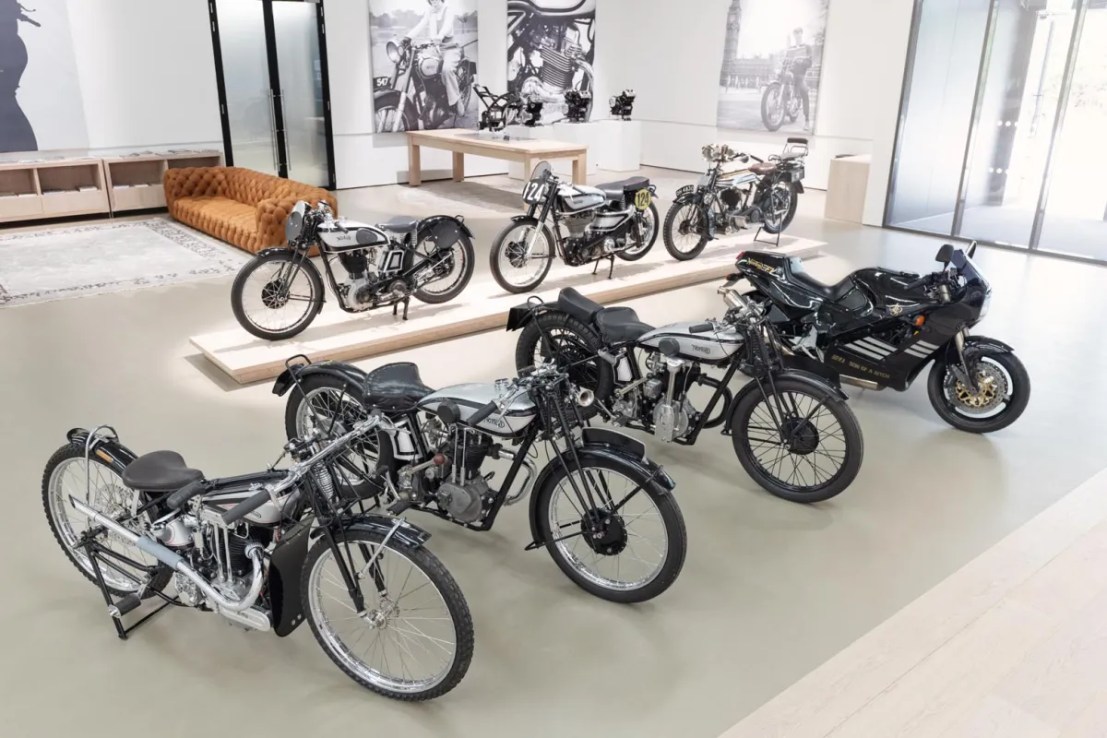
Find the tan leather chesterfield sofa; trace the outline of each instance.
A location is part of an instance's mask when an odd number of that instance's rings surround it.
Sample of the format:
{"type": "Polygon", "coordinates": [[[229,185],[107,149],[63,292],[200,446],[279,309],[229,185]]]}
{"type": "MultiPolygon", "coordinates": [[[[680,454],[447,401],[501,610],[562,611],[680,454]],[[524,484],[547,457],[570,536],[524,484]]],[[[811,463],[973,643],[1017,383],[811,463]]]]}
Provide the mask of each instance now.
{"type": "Polygon", "coordinates": [[[321,200],[327,202],[337,215],[337,200],[326,190],[247,169],[232,167],[171,168],[165,172],[163,181],[169,213],[178,220],[251,253],[285,243],[284,224],[291,209],[298,200],[308,200],[313,206],[321,200]]]}

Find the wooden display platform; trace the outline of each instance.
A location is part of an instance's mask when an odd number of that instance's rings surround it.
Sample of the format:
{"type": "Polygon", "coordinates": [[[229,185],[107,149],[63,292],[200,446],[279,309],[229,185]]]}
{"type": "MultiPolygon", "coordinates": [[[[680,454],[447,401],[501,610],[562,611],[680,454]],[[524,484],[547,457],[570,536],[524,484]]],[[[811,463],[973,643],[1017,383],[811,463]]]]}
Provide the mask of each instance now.
{"type": "MultiPolygon", "coordinates": [[[[302,353],[317,361],[326,359],[351,361],[505,326],[508,309],[525,301],[528,296],[505,293],[489,276],[480,281],[474,280],[456,301],[442,305],[425,305],[413,299],[408,321],[393,316],[389,307],[354,315],[339,310],[331,294],[316,321],[300,335],[286,341],[270,342],[259,339],[238,328],[195,336],[189,340],[213,364],[240,383],[271,379],[282,373],[287,358],[302,353]]],[[[659,240],[647,256],[636,262],[616,261],[614,276],[608,280],[606,261],[593,276],[591,267],[571,268],[557,261],[536,294],[546,300],[555,299],[559,290],[572,285],[593,300],[608,304],[706,282],[714,282],[732,271],[736,254],[747,249],[773,250],[799,257],[815,256],[825,243],[783,235],[779,250],[753,240],[753,233],[714,241],[699,258],[683,262],[673,261],[659,240]]],[[[674,320],[695,318],[708,316],[674,316],[674,320]]],[[[720,300],[720,315],[725,308],[720,300]]]]}
{"type": "Polygon", "coordinates": [[[470,154],[522,163],[525,172],[529,173],[538,162],[546,159],[573,158],[573,183],[578,184],[587,184],[587,147],[579,144],[546,140],[518,139],[506,140],[480,137],[477,131],[466,129],[448,129],[431,131],[407,131],[409,162],[409,186],[421,186],[421,147],[442,149],[453,152],[453,181],[460,182],[464,180],[464,154],[470,154]]]}

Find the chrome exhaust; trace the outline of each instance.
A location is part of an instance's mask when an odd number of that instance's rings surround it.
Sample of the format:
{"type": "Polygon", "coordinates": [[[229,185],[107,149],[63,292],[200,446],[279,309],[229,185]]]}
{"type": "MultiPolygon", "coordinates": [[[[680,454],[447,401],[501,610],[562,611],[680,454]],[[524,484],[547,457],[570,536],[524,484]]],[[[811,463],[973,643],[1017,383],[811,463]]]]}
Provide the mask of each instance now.
{"type": "MultiPolygon", "coordinates": [[[[530,491],[537,474],[536,464],[530,458],[523,458],[522,463],[525,471],[527,475],[518,492],[504,499],[503,505],[512,505],[524,499],[530,491]]],[[[497,457],[503,457],[513,461],[516,457],[517,453],[506,449],[498,449],[497,457]]]]}
{"type": "Polygon", "coordinates": [[[841,383],[872,390],[878,390],[883,389],[881,385],[870,380],[866,380],[844,375],[840,375],[840,379],[841,383]]]}

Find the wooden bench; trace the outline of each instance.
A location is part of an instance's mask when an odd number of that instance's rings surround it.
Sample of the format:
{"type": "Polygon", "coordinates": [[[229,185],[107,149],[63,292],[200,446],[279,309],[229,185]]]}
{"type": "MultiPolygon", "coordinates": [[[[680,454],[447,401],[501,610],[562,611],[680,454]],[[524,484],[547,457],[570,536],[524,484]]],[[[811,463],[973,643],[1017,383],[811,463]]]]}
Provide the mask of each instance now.
{"type": "Polygon", "coordinates": [[[573,159],[572,179],[575,184],[586,184],[587,168],[587,147],[579,144],[541,140],[517,139],[505,140],[479,137],[476,131],[465,129],[448,129],[432,131],[407,131],[409,162],[409,186],[421,186],[421,147],[442,149],[453,152],[453,182],[464,181],[464,155],[468,154],[519,162],[523,164],[525,173],[529,174],[537,162],[547,159],[568,158],[573,159]]]}

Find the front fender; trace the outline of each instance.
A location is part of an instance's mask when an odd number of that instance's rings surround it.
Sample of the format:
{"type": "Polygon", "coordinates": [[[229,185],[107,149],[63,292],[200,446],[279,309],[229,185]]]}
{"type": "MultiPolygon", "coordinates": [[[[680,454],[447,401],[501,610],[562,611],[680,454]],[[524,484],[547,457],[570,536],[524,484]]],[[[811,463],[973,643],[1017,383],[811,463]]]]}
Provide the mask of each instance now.
{"type": "MultiPolygon", "coordinates": [[[[351,518],[341,525],[341,532],[358,531],[378,534],[383,537],[389,533],[398,521],[399,526],[391,538],[412,548],[421,548],[430,537],[430,533],[401,518],[396,518],[377,513],[362,513],[351,518]]],[[[322,534],[323,528],[316,528],[311,533],[311,540],[315,539],[322,534]]]]}
{"type": "MultiPolygon", "coordinates": [[[[970,335],[965,338],[964,347],[965,358],[967,362],[977,355],[984,353],[1014,353],[1014,348],[996,339],[984,336],[970,335]]],[[[950,340],[946,345],[944,355],[939,360],[947,364],[959,365],[961,361],[954,341],[950,340]]]]}
{"type": "Polygon", "coordinates": [[[805,193],[805,189],[801,181],[797,180],[792,182],[793,188],[797,194],[801,194],[805,193]]]}
{"type": "Polygon", "coordinates": [[[355,387],[362,387],[367,377],[367,373],[355,366],[343,362],[324,361],[320,362],[296,365],[288,368],[278,376],[274,383],[273,394],[283,396],[295,383],[296,379],[302,380],[309,376],[320,374],[334,376],[349,383],[355,387]]]}
{"type": "MultiPolygon", "coordinates": [[[[812,372],[793,368],[789,368],[782,371],[776,372],[773,376],[774,382],[786,379],[801,383],[814,392],[820,394],[824,397],[832,397],[848,402],[848,397],[840,387],[812,372]]],[[[732,403],[732,414],[742,399],[750,393],[761,391],[757,381],[750,381],[737,392],[732,403]]]]}
{"type": "Polygon", "coordinates": [[[264,249],[254,254],[255,258],[262,258],[271,254],[282,252],[286,252],[292,250],[287,246],[276,246],[264,249]]]}

